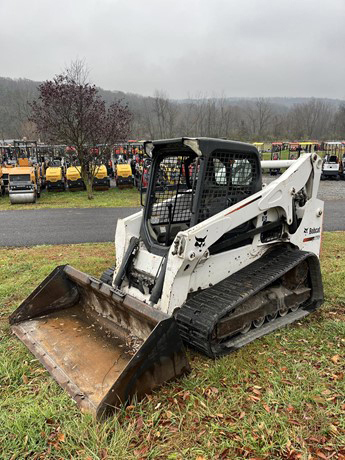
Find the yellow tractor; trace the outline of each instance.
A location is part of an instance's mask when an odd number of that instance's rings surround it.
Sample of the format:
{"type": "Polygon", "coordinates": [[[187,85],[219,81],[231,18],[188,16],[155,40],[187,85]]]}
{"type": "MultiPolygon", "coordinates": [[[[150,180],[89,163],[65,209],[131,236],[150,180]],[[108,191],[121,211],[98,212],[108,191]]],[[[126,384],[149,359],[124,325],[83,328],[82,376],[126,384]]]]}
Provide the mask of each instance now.
{"type": "Polygon", "coordinates": [[[108,176],[107,167],[103,164],[97,167],[93,181],[93,186],[94,190],[108,190],[110,187],[110,180],[108,176]]]}
{"type": "Polygon", "coordinates": [[[8,191],[11,205],[12,204],[35,203],[40,195],[40,183],[39,179],[37,175],[37,171],[34,167],[28,166],[23,166],[21,167],[15,167],[10,169],[8,175],[8,191]]]}
{"type": "Polygon", "coordinates": [[[131,188],[133,187],[133,179],[132,170],[130,164],[126,163],[120,163],[116,165],[115,177],[116,185],[119,189],[122,188],[126,187],[131,188]]]}
{"type": "Polygon", "coordinates": [[[44,177],[44,173],[43,175],[41,167],[35,160],[31,160],[30,158],[24,157],[22,157],[17,159],[17,167],[22,168],[28,168],[32,167],[34,169],[35,179],[38,188],[41,190],[43,189],[44,177]]]}
{"type": "Polygon", "coordinates": [[[65,191],[66,186],[65,185],[65,180],[63,168],[61,165],[60,161],[54,161],[51,166],[49,166],[46,170],[45,180],[46,186],[48,191],[65,191]]]}
{"type": "Polygon", "coordinates": [[[68,189],[71,191],[83,190],[85,189],[85,185],[80,173],[80,166],[71,166],[67,168],[67,170],[66,174],[68,189]]]}

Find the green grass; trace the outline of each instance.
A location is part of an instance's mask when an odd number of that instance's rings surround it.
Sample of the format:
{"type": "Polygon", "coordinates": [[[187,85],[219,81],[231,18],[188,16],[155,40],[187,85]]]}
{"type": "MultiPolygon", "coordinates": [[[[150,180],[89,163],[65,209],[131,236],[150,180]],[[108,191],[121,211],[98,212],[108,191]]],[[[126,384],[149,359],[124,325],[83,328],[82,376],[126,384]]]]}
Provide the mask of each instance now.
{"type": "Polygon", "coordinates": [[[192,371],[187,377],[168,384],[140,402],[122,410],[103,424],[97,423],[89,416],[80,412],[72,401],[27,350],[23,344],[11,335],[6,318],[56,265],[67,263],[96,276],[113,263],[113,244],[86,244],[13,249],[0,249],[0,354],[0,447],[0,458],[9,459],[70,459],[198,459],[254,458],[267,459],[308,459],[341,458],[345,453],[345,419],[344,358],[345,336],[345,232],[323,234],[322,266],[326,300],[322,308],[302,321],[259,340],[236,353],[215,361],[188,350],[192,371]]]}
{"type": "Polygon", "coordinates": [[[79,208],[102,207],[133,207],[140,206],[140,195],[136,188],[126,189],[112,188],[106,191],[94,191],[94,200],[88,200],[86,191],[64,192],[47,192],[46,190],[42,192],[41,196],[35,204],[19,204],[11,205],[8,196],[2,197],[0,195],[0,210],[42,209],[53,208],[79,208]]]}

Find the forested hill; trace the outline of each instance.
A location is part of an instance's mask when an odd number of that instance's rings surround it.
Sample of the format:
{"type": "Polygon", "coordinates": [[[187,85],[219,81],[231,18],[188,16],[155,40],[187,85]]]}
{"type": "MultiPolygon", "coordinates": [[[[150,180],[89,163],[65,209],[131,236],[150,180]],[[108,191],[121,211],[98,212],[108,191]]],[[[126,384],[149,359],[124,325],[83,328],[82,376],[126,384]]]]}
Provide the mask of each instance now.
{"type": "MultiPolygon", "coordinates": [[[[287,139],[318,139],[345,138],[345,101],[329,99],[274,97],[270,98],[209,97],[205,96],[180,100],[171,100],[163,91],[156,91],[152,97],[146,97],[136,94],[100,89],[101,96],[108,102],[117,99],[123,99],[129,106],[133,114],[132,130],[131,137],[140,139],[145,138],[163,138],[179,136],[200,136],[223,137],[248,141],[287,139]]],[[[26,79],[13,79],[0,77],[0,139],[21,138],[25,136],[29,138],[35,137],[34,128],[28,121],[30,110],[27,103],[37,97],[38,82],[26,79]]]]}

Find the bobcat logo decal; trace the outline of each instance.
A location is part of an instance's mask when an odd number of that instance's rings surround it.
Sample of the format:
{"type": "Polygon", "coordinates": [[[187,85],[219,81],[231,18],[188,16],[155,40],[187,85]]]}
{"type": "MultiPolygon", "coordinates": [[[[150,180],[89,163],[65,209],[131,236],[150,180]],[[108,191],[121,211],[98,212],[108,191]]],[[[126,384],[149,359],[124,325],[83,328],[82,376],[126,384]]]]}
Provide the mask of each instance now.
{"type": "Polygon", "coordinates": [[[195,247],[200,247],[200,248],[205,246],[205,242],[207,235],[203,238],[201,238],[195,237],[195,247]]]}

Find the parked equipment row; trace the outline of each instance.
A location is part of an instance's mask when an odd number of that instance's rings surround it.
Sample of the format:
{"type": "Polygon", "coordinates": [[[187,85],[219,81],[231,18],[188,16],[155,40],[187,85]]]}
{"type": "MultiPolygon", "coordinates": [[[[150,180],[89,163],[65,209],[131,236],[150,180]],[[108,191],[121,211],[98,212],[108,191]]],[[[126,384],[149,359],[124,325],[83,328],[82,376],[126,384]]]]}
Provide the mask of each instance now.
{"type": "MultiPolygon", "coordinates": [[[[83,180],[81,176],[80,166],[70,166],[66,168],[60,164],[59,160],[53,162],[53,164],[46,169],[46,186],[48,191],[64,191],[68,187],[69,191],[83,190],[86,188],[83,180]]],[[[106,190],[110,188],[110,180],[108,176],[106,165],[100,165],[97,169],[93,181],[93,188],[96,190],[106,190]]]]}
{"type": "MultiPolygon", "coordinates": [[[[338,180],[342,179],[345,180],[345,152],[340,159],[338,155],[330,153],[326,153],[322,159],[322,167],[321,180],[325,180],[329,179],[338,180]]],[[[270,175],[277,175],[283,172],[280,168],[269,169],[270,175]]],[[[271,153],[271,160],[280,160],[281,158],[278,152],[271,153]]],[[[297,158],[288,158],[296,160],[297,158]]]]}
{"type": "MultiPolygon", "coordinates": [[[[44,165],[33,164],[31,160],[27,158],[22,158],[15,162],[9,162],[0,166],[0,196],[9,195],[11,204],[35,203],[40,196],[42,189],[46,188],[48,192],[55,192],[68,190],[71,191],[86,190],[86,187],[81,175],[80,167],[75,165],[67,167],[61,164],[61,160],[53,160],[46,169],[44,165]]],[[[123,164],[117,164],[115,168],[115,183],[118,188],[133,187],[133,179],[132,170],[130,164],[125,163],[123,164]]],[[[93,180],[93,190],[108,190],[110,187],[110,180],[106,166],[103,164],[97,167],[93,180]]]]}

